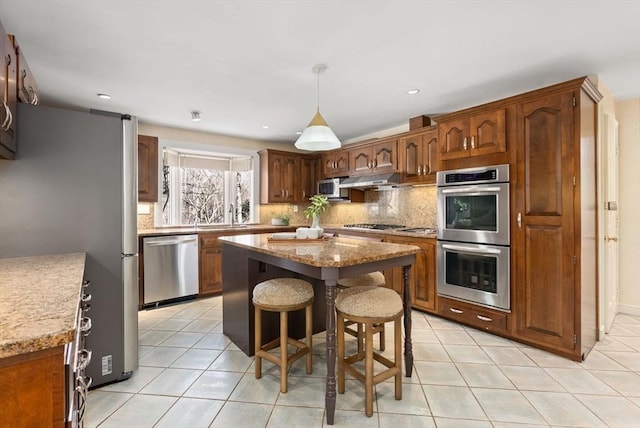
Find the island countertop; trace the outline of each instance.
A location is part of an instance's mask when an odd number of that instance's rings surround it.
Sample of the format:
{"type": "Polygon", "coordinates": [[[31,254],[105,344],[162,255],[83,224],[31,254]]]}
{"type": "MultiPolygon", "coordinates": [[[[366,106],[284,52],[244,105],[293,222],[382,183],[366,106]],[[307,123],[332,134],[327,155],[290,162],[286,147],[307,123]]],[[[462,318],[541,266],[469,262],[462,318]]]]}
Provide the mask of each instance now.
{"type": "Polygon", "coordinates": [[[271,255],[317,267],[341,267],[378,261],[405,255],[412,255],[420,252],[420,248],[413,245],[398,244],[383,242],[374,242],[355,239],[335,237],[326,237],[315,242],[307,240],[299,241],[295,239],[275,241],[270,240],[273,234],[254,234],[219,237],[222,242],[249,249],[266,254],[271,255]]]}
{"type": "Polygon", "coordinates": [[[85,253],[66,254],[11,258],[0,258],[0,358],[4,358],[63,345],[74,340],[78,304],[82,290],[85,260],[85,253]]]}

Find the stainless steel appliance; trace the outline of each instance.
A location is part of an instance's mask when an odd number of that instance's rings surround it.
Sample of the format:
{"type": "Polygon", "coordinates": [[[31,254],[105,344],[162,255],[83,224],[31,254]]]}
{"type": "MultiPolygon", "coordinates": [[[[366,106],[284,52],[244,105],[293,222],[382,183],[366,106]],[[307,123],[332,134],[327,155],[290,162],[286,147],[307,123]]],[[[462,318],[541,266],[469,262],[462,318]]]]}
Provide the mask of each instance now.
{"type": "MultiPolygon", "coordinates": [[[[85,371],[96,386],[128,378],[138,366],[138,333],[137,160],[137,119],[126,115],[98,112],[90,113],[51,108],[20,103],[18,107],[17,152],[15,160],[0,162],[0,204],[2,211],[0,218],[0,257],[13,257],[72,252],[86,252],[85,278],[91,280],[91,306],[92,332],[86,339],[86,347],[94,354],[85,371]]],[[[42,290],[54,294],[56,290],[42,290]]]]}
{"type": "Polygon", "coordinates": [[[197,295],[199,286],[198,279],[198,250],[197,235],[179,235],[143,238],[144,287],[144,297],[143,301],[145,305],[154,303],[197,295]]]}
{"type": "Polygon", "coordinates": [[[509,275],[509,247],[469,243],[460,243],[444,241],[438,241],[437,252],[438,265],[437,269],[437,288],[438,294],[504,310],[510,310],[509,275]]]}
{"type": "Polygon", "coordinates": [[[509,230],[509,164],[496,166],[437,172],[437,200],[438,238],[443,240],[465,242],[472,242],[503,245],[510,245],[509,230]]]}
{"type": "Polygon", "coordinates": [[[341,178],[332,178],[330,179],[325,179],[317,181],[317,194],[325,196],[330,200],[343,199],[349,199],[349,193],[348,189],[341,189],[340,184],[342,180],[341,178]]]}
{"type": "Polygon", "coordinates": [[[437,172],[437,210],[438,232],[437,261],[437,290],[439,295],[460,299],[506,311],[510,310],[510,285],[509,165],[492,166],[437,172]]]}

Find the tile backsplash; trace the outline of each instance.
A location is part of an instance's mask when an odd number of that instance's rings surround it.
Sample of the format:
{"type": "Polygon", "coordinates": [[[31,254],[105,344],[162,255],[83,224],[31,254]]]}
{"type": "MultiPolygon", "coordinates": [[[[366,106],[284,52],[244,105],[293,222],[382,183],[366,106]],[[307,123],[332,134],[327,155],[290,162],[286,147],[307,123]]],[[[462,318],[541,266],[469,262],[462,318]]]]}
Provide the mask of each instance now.
{"type": "MultiPolygon", "coordinates": [[[[332,203],[320,219],[321,224],[338,225],[353,223],[375,223],[398,224],[410,227],[436,227],[436,186],[426,186],[424,187],[407,187],[381,191],[365,191],[365,203],[332,203]]],[[[270,224],[272,216],[283,213],[289,215],[291,225],[310,224],[311,220],[304,217],[303,212],[307,205],[303,204],[298,205],[298,212],[294,213],[294,204],[270,204],[260,206],[260,223],[270,224]]]]}
{"type": "MultiPolygon", "coordinates": [[[[409,227],[436,227],[436,186],[426,186],[424,187],[405,187],[382,191],[365,191],[365,203],[332,203],[320,219],[321,224],[330,225],[340,225],[352,223],[374,223],[397,224],[409,227]]],[[[259,223],[264,224],[271,224],[272,217],[278,214],[287,214],[290,218],[290,225],[310,225],[311,220],[305,218],[303,212],[307,204],[298,204],[298,213],[294,212],[294,204],[269,204],[260,206],[260,214],[259,223]]],[[[138,212],[138,230],[154,228],[154,204],[145,204],[149,206],[138,212]]]]}

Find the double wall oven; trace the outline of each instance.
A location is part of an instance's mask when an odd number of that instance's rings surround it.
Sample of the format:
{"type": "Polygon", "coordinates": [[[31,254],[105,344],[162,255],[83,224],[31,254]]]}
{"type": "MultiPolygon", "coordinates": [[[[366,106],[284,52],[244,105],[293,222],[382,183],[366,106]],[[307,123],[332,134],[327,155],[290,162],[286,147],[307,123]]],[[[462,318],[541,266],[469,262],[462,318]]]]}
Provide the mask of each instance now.
{"type": "Polygon", "coordinates": [[[437,290],[439,295],[467,301],[505,311],[510,311],[510,301],[509,280],[510,274],[509,165],[494,166],[437,172],[437,215],[438,225],[437,270],[437,290]]]}

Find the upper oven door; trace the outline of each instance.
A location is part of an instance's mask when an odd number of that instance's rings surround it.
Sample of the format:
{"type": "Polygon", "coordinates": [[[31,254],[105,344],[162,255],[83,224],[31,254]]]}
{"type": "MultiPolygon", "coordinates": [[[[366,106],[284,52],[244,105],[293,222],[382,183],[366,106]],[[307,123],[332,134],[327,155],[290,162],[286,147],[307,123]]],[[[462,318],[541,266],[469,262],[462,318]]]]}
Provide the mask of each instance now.
{"type": "Polygon", "coordinates": [[[510,245],[509,218],[509,183],[495,183],[493,184],[466,185],[443,187],[437,188],[437,203],[438,239],[452,241],[502,245],[510,245]]]}

